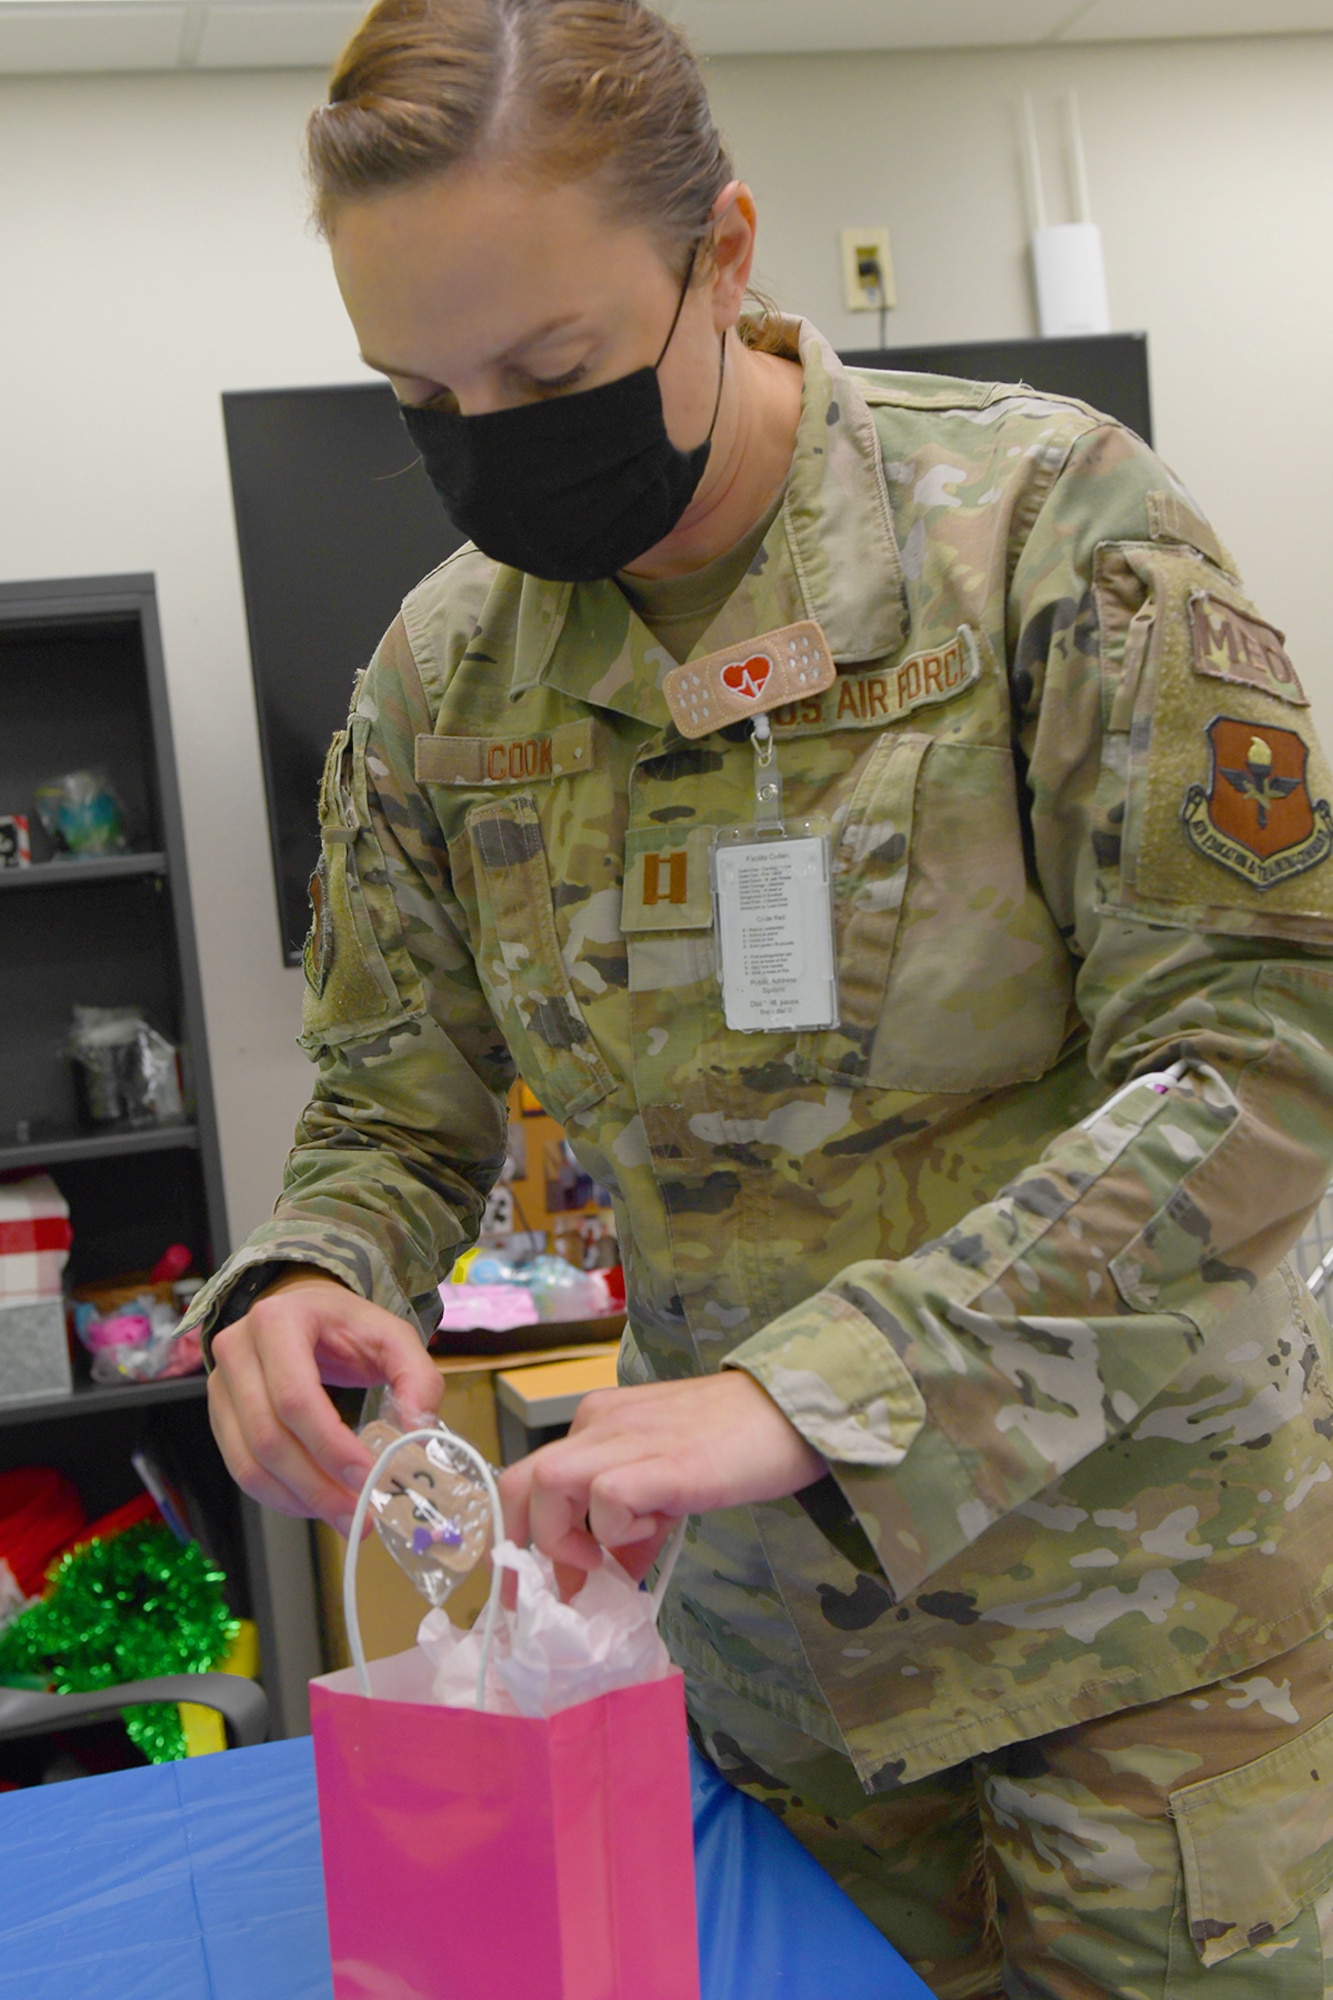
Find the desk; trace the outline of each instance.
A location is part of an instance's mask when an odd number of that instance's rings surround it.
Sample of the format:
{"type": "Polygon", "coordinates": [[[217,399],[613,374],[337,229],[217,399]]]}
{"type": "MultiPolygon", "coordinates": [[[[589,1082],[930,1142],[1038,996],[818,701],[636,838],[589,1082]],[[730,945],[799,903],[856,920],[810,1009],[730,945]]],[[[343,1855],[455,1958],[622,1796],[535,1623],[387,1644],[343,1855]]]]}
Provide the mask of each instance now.
{"type": "MultiPolygon", "coordinates": [[[[0,1796],[0,2000],[332,2000],[310,1738],[300,1738],[251,1749],[0,1796]]],[[[703,2000],[929,2000],[927,1990],[767,1809],[737,1793],[691,1751],[703,2000]]]]}
{"type": "Polygon", "coordinates": [[[547,1440],[543,1433],[570,1425],[585,1394],[617,1387],[617,1349],[605,1353],[529,1365],[498,1372],[495,1377],[495,1399],[503,1464],[510,1465],[547,1440]]]}

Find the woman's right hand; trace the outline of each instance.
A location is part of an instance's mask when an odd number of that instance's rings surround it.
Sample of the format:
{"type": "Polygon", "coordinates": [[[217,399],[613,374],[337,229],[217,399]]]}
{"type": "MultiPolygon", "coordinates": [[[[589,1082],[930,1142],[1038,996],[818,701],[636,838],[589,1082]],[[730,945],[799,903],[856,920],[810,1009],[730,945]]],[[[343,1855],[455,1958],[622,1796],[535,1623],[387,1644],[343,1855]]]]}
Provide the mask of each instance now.
{"type": "Polygon", "coordinates": [[[374,1459],[340,1418],[322,1385],[366,1387],[387,1383],[403,1410],[433,1414],[442,1399],[442,1381],[413,1326],[362,1298],[319,1269],[291,1269],[264,1292],[245,1316],[221,1329],[212,1340],[213,1371],[207,1383],[210,1421],[225,1462],[239,1485],[257,1501],[287,1515],[320,1517],[346,1535],[355,1502],[374,1459]]]}

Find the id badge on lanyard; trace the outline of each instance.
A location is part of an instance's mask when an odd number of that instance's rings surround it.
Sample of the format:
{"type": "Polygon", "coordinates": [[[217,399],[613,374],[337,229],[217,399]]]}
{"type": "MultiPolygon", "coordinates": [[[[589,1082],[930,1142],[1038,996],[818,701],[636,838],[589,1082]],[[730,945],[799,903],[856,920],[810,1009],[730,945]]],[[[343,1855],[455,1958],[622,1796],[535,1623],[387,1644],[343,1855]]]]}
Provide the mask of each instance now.
{"type": "Polygon", "coordinates": [[[727,1026],[741,1032],[790,1032],[837,1027],[838,1011],[829,836],[813,821],[784,821],[781,778],[768,710],[820,694],[836,681],[836,666],[821,628],[811,619],[766,633],[742,646],[674,667],[662,685],[674,723],[686,738],[695,739],[742,719],[753,719],[755,813],[753,823],[720,829],[711,846],[710,872],[718,969],[727,1026]]]}
{"type": "Polygon", "coordinates": [[[741,1032],[786,1032],[833,1028],[839,1024],[831,881],[831,848],[828,834],[808,822],[783,819],[781,778],[768,715],[757,716],[754,722],[755,818],[752,824],[723,828],[714,839],[710,859],[718,967],[726,1026],[741,1032]]]}

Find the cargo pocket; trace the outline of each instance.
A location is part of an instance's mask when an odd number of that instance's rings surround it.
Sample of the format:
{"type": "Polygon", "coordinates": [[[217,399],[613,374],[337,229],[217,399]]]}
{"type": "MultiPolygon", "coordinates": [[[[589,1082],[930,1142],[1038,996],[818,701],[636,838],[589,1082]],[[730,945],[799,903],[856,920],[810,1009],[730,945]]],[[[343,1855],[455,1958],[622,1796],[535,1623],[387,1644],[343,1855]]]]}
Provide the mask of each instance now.
{"type": "Polygon", "coordinates": [[[407,949],[382,847],[374,830],[366,794],[365,755],[369,718],[356,717],[334,736],[325,764],[320,791],[321,858],[310,883],[312,920],[303,955],[305,978],[301,1045],[309,1054],[390,1029],[425,1012],[424,986],[407,949]]]}
{"type": "Polygon", "coordinates": [[[959,1092],[992,1088],[1041,1076],[1056,1059],[1068,1031],[1073,984],[1070,958],[1043,899],[1028,878],[1012,754],[1004,747],[942,741],[910,732],[890,732],[881,739],[850,800],[834,860],[840,1028],[802,1038],[803,1069],[818,1080],[886,1090],[959,1092]]]}
{"type": "MultiPolygon", "coordinates": [[[[1280,1990],[1292,2000],[1323,2000],[1322,1953],[1314,1907],[1333,1890],[1333,1720],[1331,1716],[1291,1741],[1236,1770],[1171,1792],[1170,1803],[1182,1854],[1186,1923],[1173,1934],[1165,2000],[1189,2000],[1212,1987],[1200,1971],[1270,1945],[1261,1991],[1280,1990]]],[[[1244,1961],[1231,1968],[1241,1983],[1218,1986],[1220,1992],[1244,1991],[1244,1961]]]]}
{"type": "Polygon", "coordinates": [[[615,1079],[597,1049],[569,981],[556,932],[551,884],[539,816],[531,794],[517,794],[476,808],[465,822],[478,889],[479,944],[477,970],[518,1068],[549,1112],[563,1122],[590,1107],[614,1088],[615,1079]]]}

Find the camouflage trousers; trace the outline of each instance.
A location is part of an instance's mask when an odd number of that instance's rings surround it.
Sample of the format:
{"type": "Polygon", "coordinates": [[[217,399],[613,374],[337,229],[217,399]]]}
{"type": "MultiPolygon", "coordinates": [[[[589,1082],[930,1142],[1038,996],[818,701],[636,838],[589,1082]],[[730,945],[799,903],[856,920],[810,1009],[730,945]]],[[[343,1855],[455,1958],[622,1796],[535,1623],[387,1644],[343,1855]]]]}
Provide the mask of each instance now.
{"type": "Polygon", "coordinates": [[[1331,1628],[1264,1666],[1213,1685],[1005,1747],[891,1792],[868,1798],[847,1760],[768,1712],[708,1683],[687,1685],[692,1727],[712,1761],[740,1788],[769,1805],[918,1973],[938,2000],[1282,2000],[1333,2000],[1333,1635],[1331,1628]]]}

